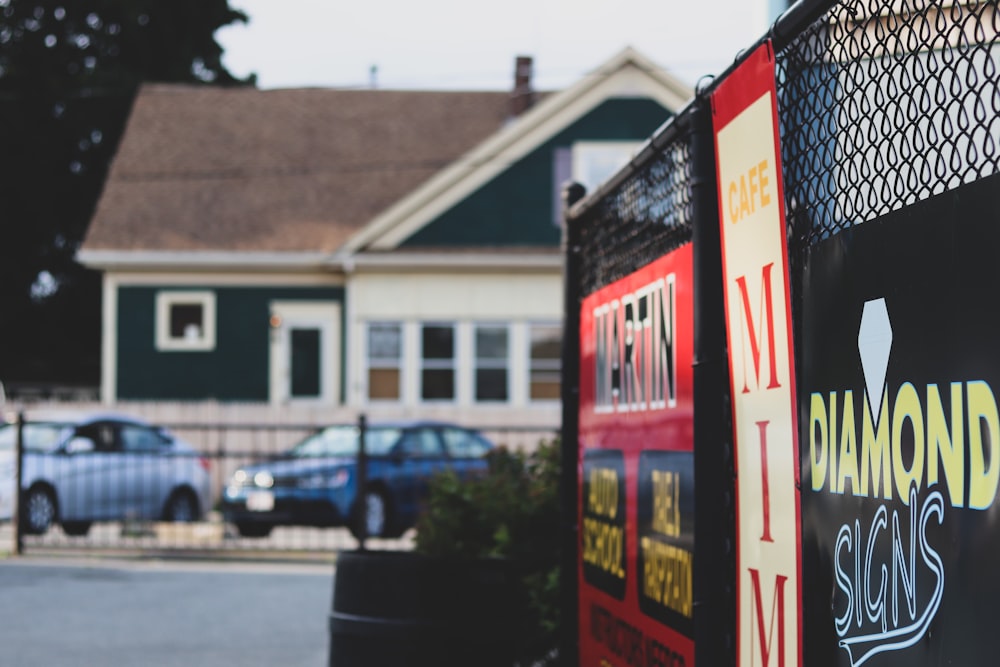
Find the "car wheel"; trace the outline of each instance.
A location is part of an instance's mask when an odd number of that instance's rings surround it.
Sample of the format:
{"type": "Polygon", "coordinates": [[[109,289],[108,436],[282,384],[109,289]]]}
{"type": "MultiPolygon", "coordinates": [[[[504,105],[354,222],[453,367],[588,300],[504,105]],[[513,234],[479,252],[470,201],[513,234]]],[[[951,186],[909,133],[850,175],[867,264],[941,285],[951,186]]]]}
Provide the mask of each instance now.
{"type": "Polygon", "coordinates": [[[54,492],[49,488],[41,486],[35,486],[28,491],[25,497],[22,513],[22,527],[25,533],[35,535],[44,534],[56,520],[57,508],[54,492]]]}
{"type": "Polygon", "coordinates": [[[270,534],[273,527],[271,524],[256,522],[236,522],[236,527],[241,537],[254,538],[261,538],[266,537],[270,534]]]}
{"type": "MultiPolygon", "coordinates": [[[[380,538],[389,536],[389,506],[386,497],[382,491],[378,490],[366,491],[364,503],[365,513],[363,518],[365,522],[365,533],[366,537],[380,538]]],[[[360,539],[359,521],[362,517],[358,517],[352,524],[351,531],[356,538],[360,539]]]]}
{"type": "Polygon", "coordinates": [[[199,516],[199,512],[198,501],[190,491],[186,489],[178,489],[172,493],[167,502],[163,514],[165,521],[182,522],[186,523],[196,521],[199,516]]]}
{"type": "Polygon", "coordinates": [[[64,533],[69,536],[86,536],[91,528],[92,522],[86,521],[66,521],[61,523],[62,528],[64,533]]]}

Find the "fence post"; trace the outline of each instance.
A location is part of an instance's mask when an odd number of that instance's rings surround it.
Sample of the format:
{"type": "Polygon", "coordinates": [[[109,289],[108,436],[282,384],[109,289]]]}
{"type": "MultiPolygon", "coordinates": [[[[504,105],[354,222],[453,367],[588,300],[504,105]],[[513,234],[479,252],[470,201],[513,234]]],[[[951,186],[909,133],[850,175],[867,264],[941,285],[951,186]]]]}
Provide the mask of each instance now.
{"type": "Polygon", "coordinates": [[[561,389],[562,411],[560,502],[562,517],[562,551],[560,567],[561,620],[559,658],[561,665],[578,665],[578,635],[577,546],[578,542],[577,507],[578,481],[577,477],[578,451],[580,316],[580,225],[568,215],[568,210],[585,196],[585,189],[580,183],[571,183],[564,189],[564,227],[563,231],[564,255],[564,302],[561,389]]]}
{"type": "Polygon", "coordinates": [[[15,475],[13,495],[12,529],[13,541],[12,545],[14,554],[19,556],[23,554],[23,541],[21,530],[20,512],[22,511],[22,495],[21,491],[23,475],[23,459],[24,445],[23,440],[24,414],[22,410],[17,417],[15,448],[15,475]]]}
{"type": "Polygon", "coordinates": [[[708,665],[734,665],[736,659],[735,572],[735,510],[733,454],[719,223],[714,143],[709,102],[705,96],[693,118],[691,135],[693,279],[694,299],[694,358],[693,362],[695,433],[695,539],[697,558],[694,570],[696,663],[708,665]]]}
{"type": "Polygon", "coordinates": [[[358,551],[366,551],[367,525],[367,504],[366,500],[367,482],[367,459],[366,442],[367,420],[365,414],[360,414],[358,420],[358,434],[359,442],[357,458],[357,490],[356,497],[358,529],[357,533],[358,545],[358,551]]]}

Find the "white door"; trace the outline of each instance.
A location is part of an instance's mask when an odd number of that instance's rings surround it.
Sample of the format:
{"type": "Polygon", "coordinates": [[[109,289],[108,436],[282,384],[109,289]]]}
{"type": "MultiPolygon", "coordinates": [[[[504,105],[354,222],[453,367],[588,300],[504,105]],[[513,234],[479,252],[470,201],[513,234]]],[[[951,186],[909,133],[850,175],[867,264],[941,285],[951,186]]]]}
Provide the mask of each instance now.
{"type": "Polygon", "coordinates": [[[340,329],[341,325],[340,304],[333,302],[304,302],[275,302],[271,303],[270,390],[270,402],[280,404],[293,403],[333,405],[339,403],[340,374],[340,329]]]}

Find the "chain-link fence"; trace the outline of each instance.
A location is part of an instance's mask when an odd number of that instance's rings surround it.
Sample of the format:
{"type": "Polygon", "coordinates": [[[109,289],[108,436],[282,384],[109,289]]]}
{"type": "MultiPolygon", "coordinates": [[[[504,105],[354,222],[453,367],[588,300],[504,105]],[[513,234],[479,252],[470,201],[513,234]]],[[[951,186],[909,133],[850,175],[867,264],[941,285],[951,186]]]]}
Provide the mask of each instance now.
{"type": "MultiPolygon", "coordinates": [[[[842,256],[859,230],[891,220],[904,226],[921,204],[935,200],[944,242],[968,232],[958,211],[989,197],[990,179],[1000,171],[1000,12],[996,3],[971,0],[803,0],[786,12],[758,44],[771,41],[774,57],[796,364],[818,378],[815,367],[857,367],[856,359],[804,363],[827,352],[803,341],[825,340],[822,329],[834,321],[839,303],[811,303],[824,279],[851,286],[859,301],[879,297],[888,283],[894,295],[926,287],[925,283],[887,282],[894,246],[869,244],[851,265],[812,255],[821,244],[839,239],[842,256]],[[982,195],[967,188],[973,183],[986,187],[982,195]]],[[[727,359],[722,299],[717,182],[711,130],[712,94],[742,62],[742,55],[727,72],[701,86],[694,100],[654,136],[628,166],[584,200],[573,202],[567,216],[566,350],[580,354],[579,338],[593,335],[580,329],[580,306],[584,299],[688,243],[694,246],[695,425],[696,543],[695,599],[698,612],[693,632],[699,663],[718,665],[736,662],[735,481],[729,384],[718,361],[727,359]]],[[[822,538],[803,557],[806,577],[823,577],[825,590],[805,589],[804,595],[828,600],[833,589],[836,613],[856,598],[839,599],[822,538]]],[[[831,630],[816,626],[834,622],[829,602],[822,610],[805,612],[808,659],[844,665],[817,647],[831,630]]],[[[579,394],[571,385],[565,390],[564,439],[578,442],[579,394]]],[[[808,400],[806,383],[799,387],[800,448],[810,444],[808,400]]],[[[808,535],[820,529],[810,523],[831,506],[821,498],[804,510],[803,529],[808,535]]],[[[844,333],[857,357],[859,312],[849,311],[844,333]]],[[[943,313],[959,321],[973,300],[964,298],[943,313]]],[[[942,247],[945,261],[961,266],[963,257],[949,257],[958,243],[942,247]]],[[[579,367],[566,369],[564,379],[579,388],[579,367]]],[[[981,377],[991,377],[974,362],[963,361],[957,368],[973,367],[981,377]]],[[[978,267],[973,276],[989,283],[988,268],[978,267]]],[[[580,536],[574,533],[565,542],[578,550],[580,536]]],[[[914,234],[926,234],[927,226],[914,224],[914,234]]],[[[919,606],[915,587],[906,593],[919,606]]],[[[803,476],[809,471],[809,460],[802,458],[803,476]]],[[[565,483],[575,493],[580,480],[565,483]]]]}
{"type": "Polygon", "coordinates": [[[359,548],[359,487],[366,489],[365,547],[407,549],[413,546],[412,528],[426,499],[428,481],[447,468],[465,476],[487,466],[483,457],[493,445],[514,448],[555,438],[555,432],[531,427],[508,426],[474,430],[439,422],[374,423],[367,428],[364,471],[358,461],[359,424],[244,424],[180,423],[162,427],[112,413],[54,413],[0,426],[0,551],[125,552],[144,554],[191,552],[260,554],[328,557],[337,552],[359,548]],[[20,503],[13,503],[14,488],[21,487],[20,503]]]}

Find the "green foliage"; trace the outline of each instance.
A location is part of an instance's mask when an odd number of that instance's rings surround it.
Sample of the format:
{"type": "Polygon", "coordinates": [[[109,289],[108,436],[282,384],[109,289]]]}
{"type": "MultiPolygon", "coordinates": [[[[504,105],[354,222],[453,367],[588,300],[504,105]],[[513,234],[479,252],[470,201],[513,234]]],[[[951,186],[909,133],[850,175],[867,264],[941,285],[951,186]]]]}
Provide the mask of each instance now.
{"type": "Polygon", "coordinates": [[[75,252],[84,237],[139,84],[146,81],[230,84],[252,83],[236,80],[221,63],[222,50],[213,36],[218,28],[247,18],[221,0],[0,0],[0,201],[4,202],[0,219],[4,241],[0,246],[0,308],[8,325],[0,329],[0,347],[18,352],[0,356],[0,379],[7,381],[83,383],[96,385],[99,378],[100,330],[100,278],[75,262],[75,252]]]}
{"type": "Polygon", "coordinates": [[[560,623],[559,612],[560,513],[559,506],[560,448],[558,441],[540,443],[536,451],[529,454],[500,447],[490,454],[488,473],[470,480],[462,480],[452,471],[437,476],[431,481],[429,498],[424,512],[417,523],[416,550],[427,555],[455,558],[501,558],[509,560],[521,575],[526,599],[524,649],[523,664],[546,664],[557,644],[560,623]]]}

